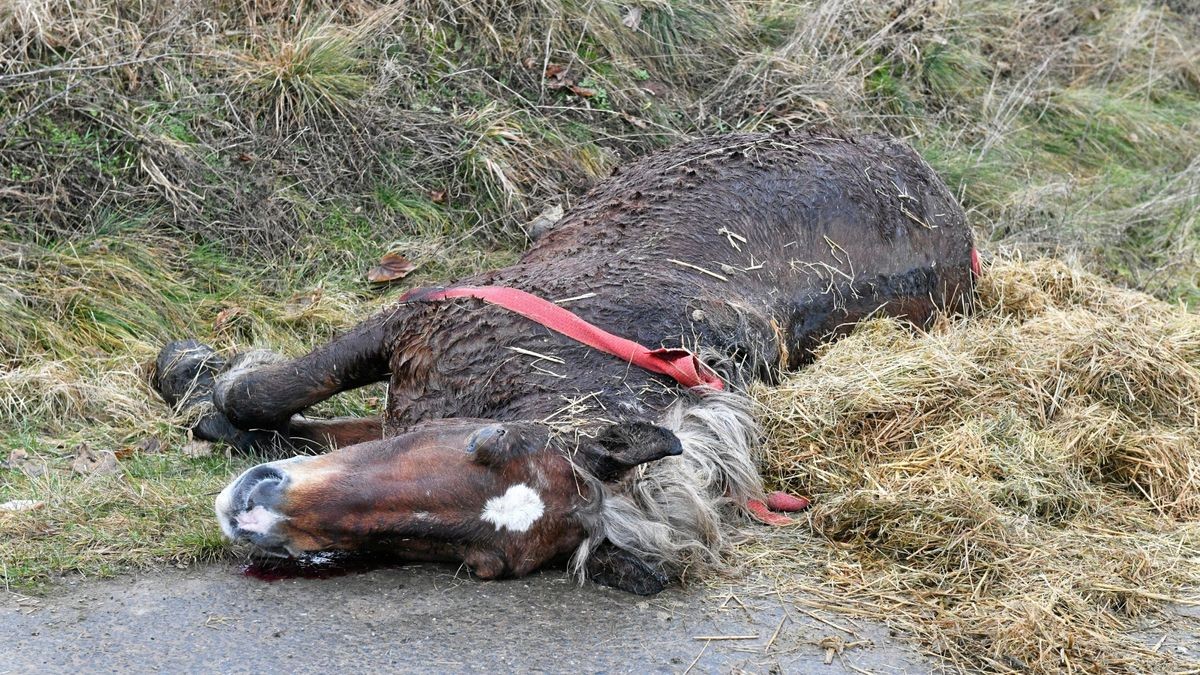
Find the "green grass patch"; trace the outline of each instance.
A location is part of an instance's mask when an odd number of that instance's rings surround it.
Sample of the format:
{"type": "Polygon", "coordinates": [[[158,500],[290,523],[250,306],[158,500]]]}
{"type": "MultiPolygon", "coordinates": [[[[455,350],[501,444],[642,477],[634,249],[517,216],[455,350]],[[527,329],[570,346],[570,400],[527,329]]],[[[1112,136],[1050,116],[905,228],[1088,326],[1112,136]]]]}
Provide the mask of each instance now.
{"type": "MultiPolygon", "coordinates": [[[[181,452],[187,441],[182,424],[147,386],[147,367],[165,340],[194,336],[228,353],[261,346],[297,356],[386,305],[407,287],[466,274],[512,260],[513,252],[484,250],[443,222],[436,231],[428,222],[390,244],[407,251],[423,264],[401,287],[370,288],[363,275],[390,245],[364,236],[356,217],[330,217],[319,235],[298,242],[292,266],[274,265],[261,260],[238,258],[214,244],[201,245],[157,234],[149,225],[116,226],[90,243],[0,244],[0,308],[5,318],[0,327],[0,503],[26,499],[40,504],[34,511],[0,511],[0,585],[28,591],[63,573],[102,575],[157,564],[184,564],[229,555],[211,512],[214,496],[233,475],[262,458],[236,456],[218,445],[213,456],[193,460],[181,452]],[[111,476],[79,473],[71,465],[82,447],[119,456],[119,471],[111,476]]],[[[378,415],[384,388],[373,385],[319,405],[314,415],[378,415]]]]}
{"type": "Polygon", "coordinates": [[[78,476],[70,473],[59,458],[39,452],[37,456],[49,459],[47,473],[31,478],[17,472],[0,470],[0,503],[15,499],[34,500],[42,505],[32,511],[0,512],[0,585],[7,589],[28,590],[39,588],[48,580],[69,571],[87,576],[102,576],[154,564],[187,564],[219,558],[228,552],[211,514],[212,501],[228,477],[252,464],[250,458],[190,460],[180,457],[170,443],[164,447],[165,454],[129,457],[121,462],[121,473],[109,476],[78,476]]]}

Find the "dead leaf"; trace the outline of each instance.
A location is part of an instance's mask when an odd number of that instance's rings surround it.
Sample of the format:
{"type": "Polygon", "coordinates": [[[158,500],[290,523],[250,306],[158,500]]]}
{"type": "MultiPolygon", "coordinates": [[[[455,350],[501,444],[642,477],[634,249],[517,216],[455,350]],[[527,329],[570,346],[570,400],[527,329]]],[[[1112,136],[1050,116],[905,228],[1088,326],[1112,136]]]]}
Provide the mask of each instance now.
{"type": "Polygon", "coordinates": [[[558,64],[548,63],[544,72],[544,78],[548,89],[560,89],[565,87],[574,86],[575,82],[570,78],[569,73],[566,67],[558,64]]]}
{"type": "Polygon", "coordinates": [[[213,324],[214,330],[219,332],[234,322],[238,318],[246,315],[246,311],[241,308],[236,306],[227,307],[218,312],[213,324]]]}
{"type": "Polygon", "coordinates": [[[82,443],[75,449],[75,458],[72,462],[71,467],[74,472],[83,475],[110,475],[120,472],[120,467],[116,454],[109,450],[93,451],[86,443],[82,443]]]}
{"type": "Polygon", "coordinates": [[[36,477],[45,474],[48,470],[46,463],[40,461],[30,456],[26,450],[22,449],[15,449],[10,452],[9,458],[2,464],[3,468],[19,471],[29,477],[36,477]]]}
{"type": "Polygon", "coordinates": [[[244,152],[238,154],[237,158],[240,162],[247,163],[253,162],[255,158],[252,154],[244,152]]]}
{"type": "Polygon", "coordinates": [[[323,296],[323,288],[318,288],[310,292],[293,294],[285,304],[285,312],[292,315],[301,313],[319,302],[323,296]]]}
{"type": "Polygon", "coordinates": [[[631,6],[626,8],[625,16],[622,19],[622,24],[631,30],[635,31],[639,28],[642,15],[642,8],[635,6],[631,6]]]}
{"type": "Polygon", "coordinates": [[[445,204],[447,197],[447,191],[443,189],[441,190],[435,190],[430,192],[430,198],[433,203],[438,204],[445,204]]]}
{"type": "Polygon", "coordinates": [[[592,89],[583,87],[576,85],[569,85],[568,90],[580,97],[587,99],[587,98],[591,98],[596,95],[596,91],[592,89]]]}
{"type": "Polygon", "coordinates": [[[370,283],[380,284],[401,279],[416,269],[417,265],[397,253],[388,253],[382,257],[379,264],[368,272],[367,278],[370,283]]]}
{"type": "Polygon", "coordinates": [[[211,456],[213,453],[213,443],[196,439],[192,439],[181,448],[181,453],[186,457],[196,459],[211,456]]]}
{"type": "Polygon", "coordinates": [[[0,511],[7,511],[12,512],[36,510],[44,506],[46,502],[34,500],[12,500],[0,504],[0,511]]]}
{"type": "Polygon", "coordinates": [[[161,440],[155,436],[148,436],[139,441],[137,444],[124,446],[114,453],[118,460],[124,460],[138,454],[148,455],[160,452],[162,445],[161,440]]]}

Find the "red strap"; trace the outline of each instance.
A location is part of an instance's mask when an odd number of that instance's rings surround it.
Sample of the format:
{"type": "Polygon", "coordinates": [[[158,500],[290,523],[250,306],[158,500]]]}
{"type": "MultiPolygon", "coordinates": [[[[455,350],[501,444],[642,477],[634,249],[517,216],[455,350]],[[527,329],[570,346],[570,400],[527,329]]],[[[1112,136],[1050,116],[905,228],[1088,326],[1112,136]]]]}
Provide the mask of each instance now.
{"type": "Polygon", "coordinates": [[[507,287],[490,286],[486,287],[457,287],[432,291],[417,289],[404,295],[400,301],[431,301],[467,297],[476,298],[512,311],[579,342],[652,372],[669,376],[687,388],[706,386],[718,390],[724,390],[724,384],[720,377],[688,350],[679,348],[651,350],[633,341],[609,333],[585,321],[565,308],[524,291],[507,287]]]}

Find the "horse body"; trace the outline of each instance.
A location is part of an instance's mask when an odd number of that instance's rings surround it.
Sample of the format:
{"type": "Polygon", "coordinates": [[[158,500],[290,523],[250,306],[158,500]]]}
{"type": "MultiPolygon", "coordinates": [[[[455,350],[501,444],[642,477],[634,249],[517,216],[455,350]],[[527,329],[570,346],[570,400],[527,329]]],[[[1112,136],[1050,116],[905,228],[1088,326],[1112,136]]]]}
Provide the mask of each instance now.
{"type": "Polygon", "coordinates": [[[251,355],[226,366],[200,345],[176,342],[159,357],[159,388],[167,399],[187,404],[210,397],[218,411],[200,422],[196,433],[247,447],[342,448],[327,455],[286,460],[255,467],[229,485],[217,505],[225,533],[279,555],[326,549],[387,548],[418,558],[465,560],[482,577],[519,575],[573,551],[579,569],[604,582],[644,593],[660,588],[664,575],[717,557],[733,512],[762,493],[753,458],[758,433],[741,389],[752,380],[770,381],[812,359],[813,349],[871,315],[898,316],[924,327],[937,311],[962,309],[972,288],[972,239],[961,209],[931,169],[907,147],[888,138],[755,134],[718,137],[674,147],[641,159],[593,190],[515,265],[461,280],[452,286],[510,286],[559,303],[589,323],[645,345],[690,349],[721,374],[731,391],[701,396],[505,309],[470,298],[435,300],[419,291],[328,345],[296,360],[275,363],[251,355]],[[299,413],[328,396],[381,379],[390,381],[385,416],[380,420],[310,420],[299,413]],[[189,376],[194,385],[186,396],[178,383],[189,376]]]}

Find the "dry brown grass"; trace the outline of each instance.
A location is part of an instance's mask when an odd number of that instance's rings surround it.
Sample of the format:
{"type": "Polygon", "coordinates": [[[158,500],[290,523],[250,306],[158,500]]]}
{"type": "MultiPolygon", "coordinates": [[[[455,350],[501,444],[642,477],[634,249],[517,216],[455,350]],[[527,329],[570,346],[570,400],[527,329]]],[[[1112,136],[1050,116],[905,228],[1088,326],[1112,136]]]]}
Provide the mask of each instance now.
{"type": "Polygon", "coordinates": [[[1154,651],[1129,635],[1139,619],[1171,600],[1200,603],[1200,317],[1136,292],[1122,290],[1058,261],[999,259],[985,271],[975,316],[944,322],[927,334],[915,334],[894,320],[863,324],[851,337],[825,348],[817,362],[779,387],[757,389],[770,439],[766,463],[772,483],[816,497],[810,525],[829,542],[802,549],[782,535],[764,545],[790,551],[781,584],[817,594],[848,611],[869,614],[919,638],[929,648],[960,669],[1059,671],[1159,670],[1186,664],[1154,651]],[[797,564],[816,566],[821,589],[802,589],[790,574],[797,564]]]}
{"type": "Polygon", "coordinates": [[[24,239],[84,238],[130,221],[181,231],[245,254],[283,258],[300,240],[347,225],[385,240],[390,233],[422,231],[434,220],[495,246],[521,243],[524,225],[546,207],[569,200],[623,159],[680,139],[729,131],[811,127],[820,124],[891,133],[909,140],[942,174],[988,237],[1042,251],[1069,250],[1096,268],[1166,298],[1196,296],[1195,234],[1200,193],[1196,157],[1200,139],[1200,20],[1182,4],[1119,0],[945,2],[941,0],[803,0],[796,2],[657,0],[628,4],[595,1],[457,1],[195,0],[168,4],[109,0],[14,0],[0,4],[0,166],[0,231],[24,239]],[[543,72],[547,66],[591,94],[583,97],[543,72]]]}

